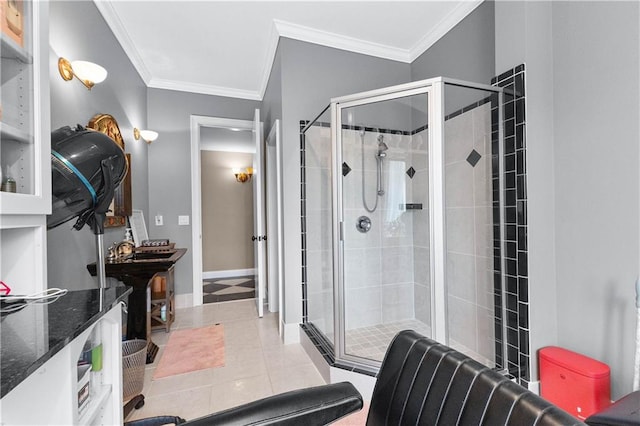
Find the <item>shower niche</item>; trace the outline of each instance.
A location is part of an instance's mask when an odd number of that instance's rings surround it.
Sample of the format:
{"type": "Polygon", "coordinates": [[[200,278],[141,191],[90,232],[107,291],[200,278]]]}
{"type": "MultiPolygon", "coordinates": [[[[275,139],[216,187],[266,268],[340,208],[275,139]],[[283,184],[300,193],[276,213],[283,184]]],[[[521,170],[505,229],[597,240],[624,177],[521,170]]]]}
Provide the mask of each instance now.
{"type": "Polygon", "coordinates": [[[502,119],[503,89],[441,77],[332,99],[330,105],[312,122],[301,123],[303,250],[303,328],[321,350],[329,362],[374,375],[393,336],[402,329],[412,329],[464,352],[492,368],[505,369],[503,258],[503,168],[502,119]]]}

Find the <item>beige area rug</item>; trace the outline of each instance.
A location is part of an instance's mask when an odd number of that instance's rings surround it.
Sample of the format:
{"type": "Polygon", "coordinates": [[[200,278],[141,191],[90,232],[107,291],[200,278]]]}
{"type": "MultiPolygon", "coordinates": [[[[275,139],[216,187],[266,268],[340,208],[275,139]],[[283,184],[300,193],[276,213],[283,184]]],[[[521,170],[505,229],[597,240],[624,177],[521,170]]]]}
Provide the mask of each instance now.
{"type": "Polygon", "coordinates": [[[204,369],[224,366],[225,361],[224,338],[224,330],[223,325],[217,324],[207,327],[192,329],[178,330],[171,332],[168,341],[158,365],[154,372],[153,379],[157,379],[173,375],[186,373],[204,369]]]}

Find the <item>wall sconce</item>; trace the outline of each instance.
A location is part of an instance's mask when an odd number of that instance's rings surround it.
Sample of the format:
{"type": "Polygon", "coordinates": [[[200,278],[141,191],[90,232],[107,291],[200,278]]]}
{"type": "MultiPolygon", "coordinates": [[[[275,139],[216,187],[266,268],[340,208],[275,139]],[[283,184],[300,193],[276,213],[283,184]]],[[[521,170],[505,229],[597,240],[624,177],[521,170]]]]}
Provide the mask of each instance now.
{"type": "Polygon", "coordinates": [[[150,130],[140,130],[136,128],[134,128],[133,133],[134,131],[134,136],[135,140],[139,140],[141,138],[148,144],[149,144],[157,139],[158,135],[158,133],[154,131],[150,130]]]}
{"type": "Polygon", "coordinates": [[[243,169],[237,168],[233,168],[233,172],[236,178],[236,181],[239,182],[244,183],[251,180],[253,173],[253,169],[252,167],[248,167],[243,169]]]}
{"type": "Polygon", "coordinates": [[[107,76],[107,71],[101,66],[91,62],[83,61],[76,61],[70,62],[66,59],[61,57],[58,62],[59,73],[65,81],[70,81],[74,76],[80,80],[89,90],[95,85],[105,80],[107,76]]]}

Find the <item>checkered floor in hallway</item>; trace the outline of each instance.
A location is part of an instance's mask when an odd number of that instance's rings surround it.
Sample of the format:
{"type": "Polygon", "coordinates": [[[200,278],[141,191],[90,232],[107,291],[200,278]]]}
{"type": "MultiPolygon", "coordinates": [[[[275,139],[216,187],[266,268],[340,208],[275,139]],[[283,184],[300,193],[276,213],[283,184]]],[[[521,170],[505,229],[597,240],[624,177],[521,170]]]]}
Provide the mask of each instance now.
{"type": "Polygon", "coordinates": [[[254,275],[247,276],[216,278],[203,280],[203,303],[212,303],[255,298],[255,284],[254,275]]]}

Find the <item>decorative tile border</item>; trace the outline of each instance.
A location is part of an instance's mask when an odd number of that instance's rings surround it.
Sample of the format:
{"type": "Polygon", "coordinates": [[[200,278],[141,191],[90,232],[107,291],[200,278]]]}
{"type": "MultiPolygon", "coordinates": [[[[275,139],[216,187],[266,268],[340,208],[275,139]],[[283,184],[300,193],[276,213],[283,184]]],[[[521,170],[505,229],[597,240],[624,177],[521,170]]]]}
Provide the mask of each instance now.
{"type": "MultiPolygon", "coordinates": [[[[529,339],[528,267],[527,218],[527,186],[526,161],[525,66],[522,64],[493,78],[492,85],[504,88],[503,122],[504,134],[504,231],[505,239],[501,245],[494,225],[494,253],[498,255],[504,250],[504,271],[498,266],[494,271],[494,298],[501,304],[496,303],[496,352],[506,343],[506,360],[500,359],[500,366],[516,377],[521,385],[527,387],[531,380],[530,373],[531,357],[529,339]],[[505,292],[498,291],[502,276],[504,274],[505,292]],[[504,302],[506,318],[502,316],[504,302]],[[501,300],[504,293],[505,300],[501,300]]],[[[494,168],[493,192],[495,196],[499,190],[499,182],[494,168]]],[[[497,167],[497,144],[492,144],[493,165],[497,167]]],[[[497,124],[498,110],[497,103],[492,103],[492,117],[497,124]]],[[[491,141],[497,141],[497,129],[493,129],[491,141]]],[[[494,219],[500,213],[494,202],[494,219]]],[[[499,227],[497,231],[499,237],[499,227]]]]}

